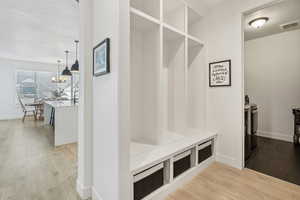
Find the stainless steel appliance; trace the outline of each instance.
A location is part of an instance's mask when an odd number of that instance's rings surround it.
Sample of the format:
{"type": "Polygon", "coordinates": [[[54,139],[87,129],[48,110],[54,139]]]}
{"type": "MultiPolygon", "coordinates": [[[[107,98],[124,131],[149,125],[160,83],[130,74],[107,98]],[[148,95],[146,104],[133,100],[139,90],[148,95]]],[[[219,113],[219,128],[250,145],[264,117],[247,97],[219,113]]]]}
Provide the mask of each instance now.
{"type": "Polygon", "coordinates": [[[250,108],[251,112],[251,150],[254,150],[257,146],[257,138],[258,122],[258,108],[256,104],[251,104],[251,110],[250,108]]]}
{"type": "Polygon", "coordinates": [[[293,108],[294,120],[294,144],[297,144],[295,145],[299,144],[300,132],[300,108],[295,108],[294,110],[293,108]]]}
{"type": "Polygon", "coordinates": [[[244,123],[245,121],[244,128],[244,153],[245,161],[247,161],[250,157],[252,152],[251,149],[251,136],[248,132],[250,124],[250,120],[248,116],[249,116],[250,108],[248,107],[249,108],[245,108],[244,113],[245,111],[244,117],[245,115],[244,123]]]}

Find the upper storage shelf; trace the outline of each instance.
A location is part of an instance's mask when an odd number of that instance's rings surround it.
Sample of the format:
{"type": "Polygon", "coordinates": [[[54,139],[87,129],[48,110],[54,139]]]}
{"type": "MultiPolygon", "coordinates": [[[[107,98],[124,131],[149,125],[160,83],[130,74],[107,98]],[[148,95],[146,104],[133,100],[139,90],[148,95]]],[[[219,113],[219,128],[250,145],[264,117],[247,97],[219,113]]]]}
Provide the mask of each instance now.
{"type": "Polygon", "coordinates": [[[137,30],[142,32],[146,32],[151,30],[159,28],[159,21],[154,18],[150,16],[146,15],[143,13],[137,10],[132,8],[131,11],[130,17],[131,21],[130,26],[131,24],[131,31],[133,30],[137,30]]]}
{"type": "Polygon", "coordinates": [[[188,36],[188,44],[189,42],[188,47],[190,48],[197,47],[201,47],[201,49],[204,45],[204,42],[192,36],[188,36]]]}
{"type": "Polygon", "coordinates": [[[161,18],[160,17],[160,0],[131,0],[130,3],[131,7],[136,9],[149,15],[157,19],[161,18]]]}
{"type": "Polygon", "coordinates": [[[184,35],[185,37],[184,33],[180,32],[179,32],[175,29],[170,28],[172,27],[165,26],[163,30],[164,34],[164,41],[172,42],[176,40],[181,40],[183,41],[184,39],[184,35]]]}
{"type": "Polygon", "coordinates": [[[180,0],[164,0],[163,2],[164,8],[163,12],[164,22],[165,23],[179,30],[180,31],[185,32],[185,4],[180,0]]]}
{"type": "Polygon", "coordinates": [[[201,26],[201,22],[202,16],[192,9],[190,8],[188,8],[188,34],[199,39],[201,39],[201,30],[202,30],[201,26]]]}

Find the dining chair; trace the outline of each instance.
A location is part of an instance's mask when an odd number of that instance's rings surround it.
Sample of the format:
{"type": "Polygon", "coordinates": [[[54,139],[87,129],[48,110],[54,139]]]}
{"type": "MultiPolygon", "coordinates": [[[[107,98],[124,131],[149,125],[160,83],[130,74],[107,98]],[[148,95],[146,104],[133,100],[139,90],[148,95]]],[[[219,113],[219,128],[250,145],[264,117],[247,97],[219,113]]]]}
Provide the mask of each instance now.
{"type": "Polygon", "coordinates": [[[23,123],[24,122],[26,117],[28,113],[32,113],[36,121],[37,117],[36,112],[36,110],[34,106],[25,106],[20,97],[19,95],[18,98],[18,99],[21,106],[23,110],[24,115],[22,119],[23,123]]]}

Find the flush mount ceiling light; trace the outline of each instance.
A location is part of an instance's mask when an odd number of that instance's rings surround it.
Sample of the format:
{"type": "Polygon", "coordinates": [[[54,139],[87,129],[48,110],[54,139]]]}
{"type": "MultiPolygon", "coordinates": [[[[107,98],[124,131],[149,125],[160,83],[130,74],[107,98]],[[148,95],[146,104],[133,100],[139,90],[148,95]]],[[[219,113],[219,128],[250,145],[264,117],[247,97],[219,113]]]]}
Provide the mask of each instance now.
{"type": "Polygon", "coordinates": [[[267,17],[262,17],[254,19],[249,22],[249,25],[255,28],[261,28],[264,24],[265,26],[265,23],[270,19],[267,17]]]}

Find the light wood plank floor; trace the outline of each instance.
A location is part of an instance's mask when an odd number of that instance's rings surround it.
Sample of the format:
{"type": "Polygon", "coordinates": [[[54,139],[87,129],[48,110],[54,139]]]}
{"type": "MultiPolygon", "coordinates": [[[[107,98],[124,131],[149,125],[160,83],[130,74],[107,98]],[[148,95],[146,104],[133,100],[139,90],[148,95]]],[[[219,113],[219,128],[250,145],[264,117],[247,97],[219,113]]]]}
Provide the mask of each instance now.
{"type": "MultiPolygon", "coordinates": [[[[0,121],[0,200],[78,200],[80,199],[76,192],[76,188],[75,183],[77,174],[76,157],[77,145],[68,145],[57,148],[53,148],[53,134],[51,128],[43,126],[41,122],[27,121],[23,124],[19,119],[12,121],[0,121]]],[[[167,200],[300,200],[300,186],[295,185],[246,169],[241,171],[218,163],[215,163],[201,173],[190,182],[168,197],[167,200]]]]}
{"type": "Polygon", "coordinates": [[[219,163],[215,163],[201,173],[190,182],[169,196],[166,200],[300,200],[300,186],[294,185],[272,177],[258,173],[249,169],[239,170],[235,169],[219,163]]]}
{"type": "Polygon", "coordinates": [[[51,128],[43,125],[42,122],[37,122],[26,119],[25,123],[19,120],[7,121],[0,121],[0,200],[76,200],[80,199],[77,194],[75,185],[77,173],[77,148],[76,144],[62,146],[58,148],[54,148],[53,143],[53,133],[51,128]]]}

